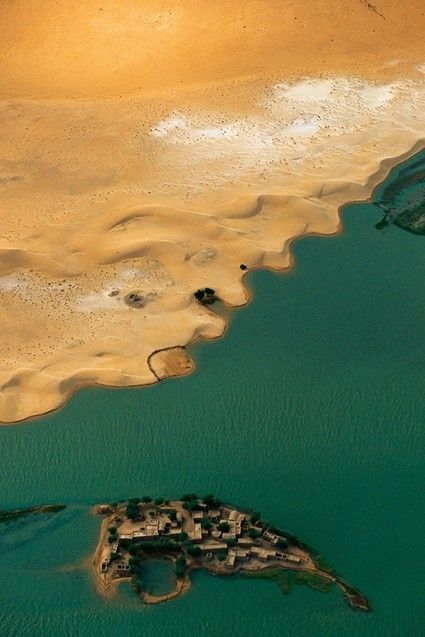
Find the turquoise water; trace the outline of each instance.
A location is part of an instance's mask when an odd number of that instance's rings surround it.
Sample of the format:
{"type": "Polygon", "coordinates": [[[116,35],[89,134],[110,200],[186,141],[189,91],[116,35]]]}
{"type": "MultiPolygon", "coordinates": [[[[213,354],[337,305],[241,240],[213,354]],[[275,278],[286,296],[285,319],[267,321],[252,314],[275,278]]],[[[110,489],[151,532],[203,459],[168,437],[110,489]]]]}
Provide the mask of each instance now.
{"type": "MultiPolygon", "coordinates": [[[[198,367],[194,375],[143,389],[125,390],[87,389],[79,392],[64,409],[52,416],[21,425],[0,429],[0,479],[1,509],[47,502],[67,503],[71,507],[56,516],[23,520],[0,529],[0,635],[145,635],[168,636],[174,633],[231,636],[414,636],[424,634],[425,575],[421,563],[425,534],[424,395],[425,256],[424,239],[391,226],[383,233],[373,229],[383,211],[369,204],[348,205],[344,212],[344,233],[338,237],[305,239],[295,244],[295,268],[284,276],[256,271],[246,279],[254,293],[254,303],[234,314],[225,339],[193,348],[198,367]],[[188,491],[213,492],[234,504],[260,509],[264,517],[318,548],[335,568],[370,598],[374,611],[367,615],[346,608],[337,591],[325,595],[299,586],[287,597],[273,583],[239,579],[222,579],[196,572],[190,592],[176,601],[154,607],[143,607],[125,584],[114,599],[104,601],[94,592],[89,571],[79,567],[95,546],[100,520],[88,514],[88,505],[137,495],[176,496],[188,491]]],[[[398,170],[387,182],[403,181],[398,170]]],[[[408,171],[418,157],[401,168],[408,171]]]]}

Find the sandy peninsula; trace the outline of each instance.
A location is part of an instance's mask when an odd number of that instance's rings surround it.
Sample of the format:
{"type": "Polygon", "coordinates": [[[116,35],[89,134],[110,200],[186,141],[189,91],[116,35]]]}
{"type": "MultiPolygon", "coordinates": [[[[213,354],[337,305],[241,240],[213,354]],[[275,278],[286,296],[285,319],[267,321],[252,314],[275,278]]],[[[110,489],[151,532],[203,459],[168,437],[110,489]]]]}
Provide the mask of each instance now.
{"type": "Polygon", "coordinates": [[[15,0],[0,7],[0,214],[0,318],[2,325],[0,360],[0,422],[12,423],[57,409],[81,385],[135,386],[190,372],[194,368],[184,346],[198,339],[220,337],[226,320],[193,294],[210,286],[222,302],[233,308],[246,303],[250,296],[242,281],[244,272],[257,268],[287,269],[291,262],[290,243],[297,237],[312,233],[331,234],[340,230],[338,208],[347,201],[366,198],[394,163],[423,146],[425,135],[425,14],[423,2],[337,0],[333,2],[232,0],[193,2],[186,0],[81,1],[15,0]]]}

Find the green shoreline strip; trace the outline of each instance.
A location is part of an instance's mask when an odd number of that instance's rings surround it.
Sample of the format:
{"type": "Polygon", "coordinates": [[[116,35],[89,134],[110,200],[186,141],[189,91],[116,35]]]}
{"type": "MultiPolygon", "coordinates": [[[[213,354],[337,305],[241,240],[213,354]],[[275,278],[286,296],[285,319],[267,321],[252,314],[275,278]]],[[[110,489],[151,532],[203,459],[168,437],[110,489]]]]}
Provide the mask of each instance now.
{"type": "Polygon", "coordinates": [[[289,594],[291,590],[291,575],[288,570],[280,569],[272,569],[274,570],[269,570],[253,572],[243,572],[243,577],[254,579],[259,579],[271,581],[276,583],[284,594],[289,594]]]}

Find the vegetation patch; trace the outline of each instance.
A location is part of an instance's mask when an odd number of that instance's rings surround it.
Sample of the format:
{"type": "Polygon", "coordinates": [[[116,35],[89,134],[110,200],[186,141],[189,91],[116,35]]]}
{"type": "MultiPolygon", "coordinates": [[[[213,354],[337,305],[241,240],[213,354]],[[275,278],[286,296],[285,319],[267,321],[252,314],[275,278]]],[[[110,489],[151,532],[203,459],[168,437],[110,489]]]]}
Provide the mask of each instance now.
{"type": "Polygon", "coordinates": [[[334,568],[320,555],[316,555],[315,557],[314,555],[314,561],[318,569],[322,571],[326,572],[335,576],[336,572],[334,568]]]}
{"type": "Polygon", "coordinates": [[[164,539],[157,540],[149,541],[145,541],[142,543],[135,543],[131,542],[127,545],[123,543],[121,544],[126,547],[130,555],[137,555],[143,551],[147,553],[158,553],[181,552],[181,545],[176,542],[172,540],[164,539]]]}
{"type": "Polygon", "coordinates": [[[291,576],[289,572],[285,570],[281,569],[269,569],[271,570],[266,570],[254,572],[245,572],[244,574],[246,577],[265,580],[271,581],[276,583],[281,589],[284,594],[289,594],[291,590],[291,576]]]}
{"type": "Polygon", "coordinates": [[[182,556],[180,556],[180,557],[176,559],[175,566],[175,574],[177,578],[183,578],[185,574],[186,570],[186,559],[182,556]]]}
{"type": "Polygon", "coordinates": [[[401,213],[394,218],[393,223],[398,226],[413,233],[421,235],[425,235],[425,202],[419,206],[415,209],[405,211],[401,213]]]}
{"type": "Polygon", "coordinates": [[[334,582],[331,580],[322,576],[317,573],[306,571],[297,571],[294,578],[295,583],[305,585],[315,590],[322,592],[328,592],[332,589],[334,582]]]}
{"type": "Polygon", "coordinates": [[[338,585],[341,589],[343,593],[345,600],[349,606],[355,609],[364,611],[369,612],[373,609],[368,599],[359,590],[354,587],[343,581],[339,581],[338,585]]]}
{"type": "Polygon", "coordinates": [[[194,294],[194,296],[198,302],[199,302],[203,305],[209,305],[214,303],[218,300],[213,288],[207,287],[203,289],[198,289],[194,294]]]}

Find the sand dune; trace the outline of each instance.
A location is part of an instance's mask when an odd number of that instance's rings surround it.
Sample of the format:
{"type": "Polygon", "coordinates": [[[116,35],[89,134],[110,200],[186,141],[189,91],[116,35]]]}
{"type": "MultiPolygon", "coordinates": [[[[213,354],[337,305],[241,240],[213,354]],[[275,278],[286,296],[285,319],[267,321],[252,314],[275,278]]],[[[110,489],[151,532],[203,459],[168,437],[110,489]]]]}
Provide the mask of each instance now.
{"type": "Polygon", "coordinates": [[[291,265],[290,242],[307,233],[331,234],[339,230],[338,206],[349,200],[366,198],[390,165],[425,137],[424,13],[420,2],[397,3],[387,0],[377,12],[363,3],[341,0],[331,3],[235,1],[192,3],[182,2],[63,3],[17,1],[1,7],[0,150],[0,315],[3,327],[0,357],[0,421],[15,422],[59,407],[77,387],[88,384],[123,386],[149,384],[171,375],[189,373],[194,367],[183,347],[198,338],[216,338],[224,332],[225,320],[192,296],[198,288],[212,287],[223,302],[232,307],[246,303],[250,294],[243,284],[241,265],[282,269],[291,265]]]}

